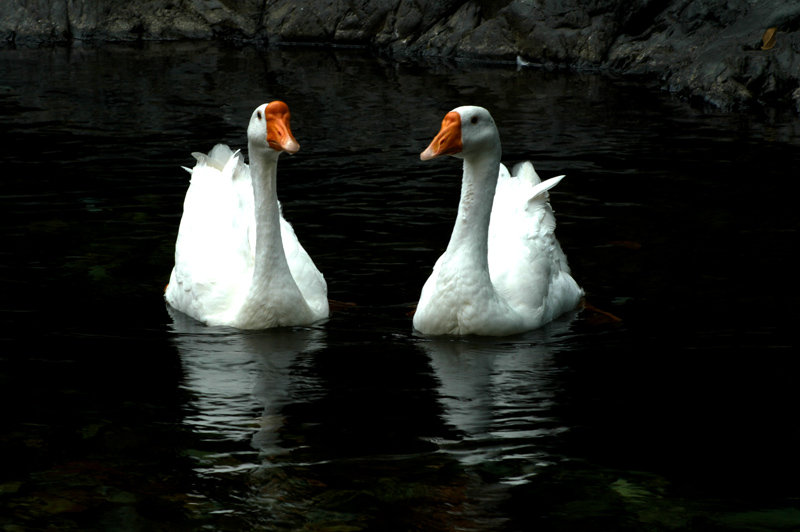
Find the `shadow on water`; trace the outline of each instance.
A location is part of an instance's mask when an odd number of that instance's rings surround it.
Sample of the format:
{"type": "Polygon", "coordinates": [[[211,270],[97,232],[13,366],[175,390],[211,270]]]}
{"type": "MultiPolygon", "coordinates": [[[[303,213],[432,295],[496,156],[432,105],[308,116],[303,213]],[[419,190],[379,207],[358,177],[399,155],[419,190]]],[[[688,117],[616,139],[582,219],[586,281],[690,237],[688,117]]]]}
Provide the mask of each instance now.
{"type": "Polygon", "coordinates": [[[595,75],[509,69],[505,66],[389,63],[362,50],[220,48],[200,43],[0,50],[0,94],[3,188],[0,197],[0,332],[0,390],[8,411],[0,441],[0,524],[7,528],[117,529],[632,530],[784,530],[798,528],[798,367],[792,355],[793,272],[798,210],[786,190],[800,161],[800,124],[796,117],[699,112],[643,86],[595,75]],[[488,106],[499,125],[506,162],[533,159],[541,176],[568,175],[551,196],[559,223],[558,236],[590,304],[623,319],[619,323],[586,309],[525,335],[502,339],[430,339],[413,333],[410,316],[420,288],[449,237],[459,193],[459,163],[449,158],[422,163],[417,159],[447,111],[466,102],[488,106]],[[194,164],[190,154],[222,142],[244,147],[246,120],[255,106],[275,97],[288,101],[300,153],[280,159],[279,192],[286,216],[327,280],[331,299],[348,303],[314,327],[255,332],[206,327],[165,308],[161,291],[168,278],[188,175],[179,166],[194,164]]]}

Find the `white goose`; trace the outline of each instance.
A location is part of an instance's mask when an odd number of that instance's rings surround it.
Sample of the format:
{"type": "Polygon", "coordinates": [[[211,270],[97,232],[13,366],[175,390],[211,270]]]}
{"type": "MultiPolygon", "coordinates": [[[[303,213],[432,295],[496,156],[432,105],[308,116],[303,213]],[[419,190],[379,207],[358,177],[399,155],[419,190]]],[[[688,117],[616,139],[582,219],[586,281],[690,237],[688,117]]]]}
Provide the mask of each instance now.
{"type": "Polygon", "coordinates": [[[208,155],[193,153],[198,162],[190,172],[192,176],[186,197],[175,249],[175,263],[165,294],[166,301],[174,308],[209,325],[225,325],[243,329],[262,329],[281,326],[306,325],[327,317],[329,313],[326,281],[298,240],[291,226],[283,217],[276,189],[276,171],[279,154],[283,151],[293,154],[300,148],[291,132],[289,106],[278,100],[258,107],[252,114],[247,132],[250,165],[245,164],[240,154],[221,144],[214,147],[208,155]]]}
{"type": "Polygon", "coordinates": [[[421,333],[431,335],[476,335],[499,336],[519,333],[537,328],[579,305],[584,292],[571,276],[565,255],[555,236],[555,219],[548,201],[548,190],[557,184],[564,176],[555,177],[542,182],[529,162],[517,165],[512,176],[501,162],[501,144],[495,123],[487,110],[481,107],[465,106],[454,109],[444,117],[440,131],[420,157],[424,161],[447,153],[464,159],[461,196],[456,220],[448,246],[436,263],[432,273],[424,285],[413,320],[414,327],[421,333]]]}

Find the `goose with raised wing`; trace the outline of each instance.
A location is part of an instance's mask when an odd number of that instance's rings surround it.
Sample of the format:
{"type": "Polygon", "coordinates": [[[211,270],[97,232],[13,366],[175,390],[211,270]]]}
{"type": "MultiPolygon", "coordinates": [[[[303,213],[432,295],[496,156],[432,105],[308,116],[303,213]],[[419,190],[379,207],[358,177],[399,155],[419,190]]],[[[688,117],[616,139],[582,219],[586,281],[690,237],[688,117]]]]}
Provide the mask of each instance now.
{"type": "Polygon", "coordinates": [[[282,152],[297,153],[299,146],[290,129],[290,113],[287,105],[279,100],[260,106],[253,111],[247,131],[249,165],[244,162],[242,155],[223,144],[216,145],[209,154],[193,153],[198,163],[190,170],[191,180],[187,191],[175,249],[175,262],[165,294],[166,301],[174,308],[208,325],[224,325],[244,329],[262,329],[284,326],[307,325],[328,317],[329,311],[325,279],[299,241],[291,225],[284,219],[278,199],[276,178],[278,158],[282,152]]]}
{"type": "Polygon", "coordinates": [[[549,202],[549,190],[561,181],[562,175],[542,182],[530,162],[518,164],[511,173],[501,162],[501,145],[498,130],[490,113],[483,107],[461,106],[446,114],[439,132],[420,156],[424,161],[446,154],[463,159],[462,187],[457,216],[447,248],[438,260],[423,287],[413,319],[414,328],[426,335],[468,335],[505,336],[535,329],[578,307],[584,292],[572,277],[565,255],[555,235],[555,218],[549,202]]]}

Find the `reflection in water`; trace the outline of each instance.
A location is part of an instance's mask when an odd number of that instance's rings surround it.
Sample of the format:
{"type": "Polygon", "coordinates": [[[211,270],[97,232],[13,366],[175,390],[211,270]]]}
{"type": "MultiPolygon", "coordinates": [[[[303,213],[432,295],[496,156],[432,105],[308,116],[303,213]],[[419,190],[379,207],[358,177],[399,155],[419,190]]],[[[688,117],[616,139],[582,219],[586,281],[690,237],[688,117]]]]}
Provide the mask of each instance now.
{"type": "Polygon", "coordinates": [[[192,412],[184,420],[205,446],[200,455],[199,474],[210,474],[255,468],[253,448],[266,457],[290,451],[282,447],[280,432],[284,424],[282,409],[300,396],[306,401],[319,394],[318,385],[303,369],[304,357],[324,347],[325,333],[322,328],[284,328],[253,332],[217,327],[208,327],[168,307],[173,322],[172,328],[184,371],[184,387],[192,396],[189,406],[192,412]],[[239,452],[230,453],[228,446],[232,442],[249,442],[249,447],[239,446],[239,452]],[[220,455],[214,452],[219,447],[220,455]]]}
{"type": "MultiPolygon", "coordinates": [[[[369,525],[385,525],[380,509],[386,505],[404,513],[403,522],[433,530],[456,526],[465,530],[496,530],[506,522],[501,507],[513,498],[512,488],[525,484],[543,468],[557,462],[552,441],[563,430],[549,412],[559,390],[552,359],[569,330],[569,319],[558,320],[548,327],[510,340],[485,339],[415,339],[412,343],[426,354],[430,367],[420,366],[416,375],[393,372],[378,362],[381,355],[367,351],[372,360],[363,359],[360,349],[336,355],[336,369],[324,367],[331,360],[320,352],[330,350],[325,327],[243,332],[225,328],[210,328],[172,310],[174,339],[185,371],[184,387],[193,396],[185,423],[197,435],[195,474],[214,484],[197,496],[196,513],[236,510],[245,526],[259,529],[337,526],[363,528],[365,516],[372,516],[369,525]],[[380,440],[385,430],[377,428],[396,415],[399,408],[417,419],[418,429],[397,427],[398,435],[426,443],[413,452],[395,453],[380,440]],[[403,397],[415,378],[433,378],[430,398],[403,397]],[[382,380],[386,395],[375,394],[368,402],[358,387],[382,380]],[[334,452],[325,453],[307,447],[318,445],[321,437],[334,452]],[[375,448],[372,453],[351,454],[347,447],[375,448]],[[313,428],[327,417],[328,428],[313,428]],[[230,488],[234,495],[220,492],[230,488]]],[[[402,356],[415,357],[407,347],[402,356]]]]}
{"type": "Polygon", "coordinates": [[[440,381],[439,396],[446,421],[463,435],[459,440],[442,442],[442,448],[456,457],[464,466],[483,468],[494,472],[502,483],[513,485],[524,484],[542,468],[558,461],[550,452],[551,440],[566,429],[553,418],[552,409],[558,390],[552,358],[558,351],[558,340],[569,332],[570,318],[564,317],[539,330],[506,342],[493,339],[466,338],[456,339],[433,339],[419,343],[429,356],[436,375],[440,381]]]}

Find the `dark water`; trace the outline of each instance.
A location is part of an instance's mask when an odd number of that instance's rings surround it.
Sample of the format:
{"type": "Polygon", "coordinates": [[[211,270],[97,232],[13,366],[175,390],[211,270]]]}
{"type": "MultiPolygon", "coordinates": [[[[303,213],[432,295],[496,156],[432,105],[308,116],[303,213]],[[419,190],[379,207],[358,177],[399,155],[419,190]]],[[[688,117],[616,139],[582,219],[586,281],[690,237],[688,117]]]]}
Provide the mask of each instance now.
{"type": "Polygon", "coordinates": [[[263,51],[167,44],[148,46],[1,51],[0,60],[2,125],[0,390],[4,414],[0,443],[0,522],[4,529],[129,530],[800,530],[800,395],[794,346],[798,212],[795,192],[800,164],[800,122],[793,116],[700,112],[651,89],[594,75],[518,71],[506,66],[392,64],[357,50],[288,49],[263,51]],[[586,310],[523,336],[503,339],[430,340],[414,335],[408,313],[449,235],[459,191],[460,166],[452,159],[421,163],[417,156],[436,132],[444,113],[465,102],[489,107],[500,127],[506,162],[532,158],[542,176],[568,175],[552,194],[562,245],[590,303],[623,319],[617,324],[586,310]],[[352,303],[315,327],[253,333],[205,327],[169,312],[162,300],[188,176],[179,166],[194,164],[190,154],[222,141],[241,149],[248,117],[255,105],[277,98],[289,102],[300,153],[280,158],[279,191],[286,215],[327,279],[331,299],[352,303]]]}

